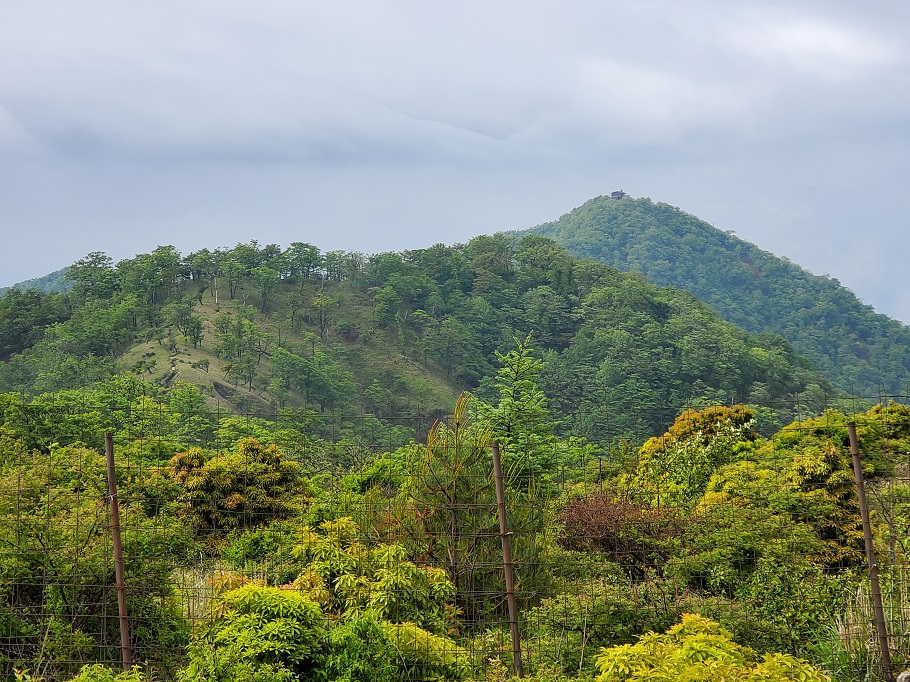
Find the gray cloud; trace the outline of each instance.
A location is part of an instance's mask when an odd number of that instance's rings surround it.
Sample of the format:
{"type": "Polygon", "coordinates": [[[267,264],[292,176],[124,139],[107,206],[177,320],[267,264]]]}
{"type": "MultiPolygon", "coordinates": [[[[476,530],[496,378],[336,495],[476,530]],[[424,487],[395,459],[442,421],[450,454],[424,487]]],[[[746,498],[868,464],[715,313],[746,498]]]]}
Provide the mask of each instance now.
{"type": "Polygon", "coordinates": [[[97,248],[122,258],[167,242],[185,250],[254,238],[282,243],[305,238],[324,247],[371,251],[466,240],[476,233],[527,226],[554,218],[591,196],[619,188],[679,206],[814,270],[834,275],[879,309],[910,322],[910,299],[899,293],[906,248],[908,125],[910,102],[907,35],[910,11],[899,3],[795,2],[484,3],[352,2],[337,3],[173,1],[130,4],[84,0],[79,3],[19,3],[6,8],[0,32],[0,215],[6,244],[0,255],[2,284],[42,274],[97,248]]]}

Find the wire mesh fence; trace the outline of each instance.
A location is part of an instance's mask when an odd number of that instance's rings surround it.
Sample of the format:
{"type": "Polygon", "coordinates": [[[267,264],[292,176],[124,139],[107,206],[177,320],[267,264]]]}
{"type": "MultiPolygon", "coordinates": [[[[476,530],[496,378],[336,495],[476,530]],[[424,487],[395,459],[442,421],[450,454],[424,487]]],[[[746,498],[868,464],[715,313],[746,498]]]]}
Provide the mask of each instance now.
{"type": "Polygon", "coordinates": [[[665,632],[689,612],[715,621],[757,654],[781,652],[803,657],[838,679],[884,679],[845,422],[858,422],[891,652],[897,667],[910,661],[910,410],[886,397],[876,408],[859,399],[761,436],[758,407],[695,405],[682,413],[665,406],[638,407],[662,419],[661,435],[625,429],[597,443],[554,434],[553,424],[490,421],[462,399],[454,414],[336,414],[304,409],[245,414],[137,395],[96,404],[62,395],[33,401],[6,395],[0,410],[0,676],[69,680],[87,663],[120,668],[125,653],[153,679],[268,679],[505,679],[518,662],[536,679],[589,679],[602,673],[594,663],[605,647],[634,643],[646,632],[665,632]],[[105,461],[105,434],[111,432],[122,550],[125,615],[119,609],[111,496],[105,461]],[[491,456],[493,441],[502,445],[505,523],[501,529],[491,456]],[[505,574],[513,567],[516,615],[510,614],[505,574]],[[505,535],[512,558],[502,556],[505,535]]]}

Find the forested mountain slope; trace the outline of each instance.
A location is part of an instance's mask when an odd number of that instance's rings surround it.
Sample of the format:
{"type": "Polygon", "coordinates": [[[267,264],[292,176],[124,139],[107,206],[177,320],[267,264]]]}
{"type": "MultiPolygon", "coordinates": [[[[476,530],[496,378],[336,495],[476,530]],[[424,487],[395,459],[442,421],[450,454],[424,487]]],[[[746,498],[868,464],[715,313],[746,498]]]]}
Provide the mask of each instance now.
{"type": "Polygon", "coordinates": [[[628,197],[617,201],[603,195],[589,201],[557,220],[523,232],[552,238],[578,257],[591,258],[625,271],[639,271],[655,284],[682,288],[717,309],[724,318],[754,333],[772,332],[780,335],[843,390],[861,395],[905,394],[910,382],[910,328],[862,303],[834,278],[813,275],[787,259],[779,258],[670,205],[628,197]]]}
{"type": "Polygon", "coordinates": [[[259,246],[256,242],[183,255],[169,246],[116,263],[102,253],[91,253],[68,269],[69,292],[50,294],[12,290],[0,299],[0,390],[36,394],[86,387],[120,372],[132,373],[167,390],[185,381],[198,387],[209,401],[219,400],[234,411],[303,409],[320,413],[371,414],[385,423],[420,407],[431,414],[448,411],[457,392],[465,388],[489,394],[500,354],[530,336],[530,345],[543,362],[540,382],[566,432],[601,442],[660,433],[685,404],[739,401],[765,405],[766,426],[787,422],[802,410],[822,410],[832,387],[778,336],[748,334],[684,291],[650,285],[641,276],[572,257],[550,240],[533,235],[517,241],[503,236],[483,236],[461,245],[371,255],[338,251],[323,253],[309,244],[259,246]]]}
{"type": "Polygon", "coordinates": [[[50,273],[41,277],[31,279],[20,282],[8,287],[0,287],[0,296],[9,290],[14,288],[23,291],[31,289],[46,293],[51,293],[64,291],[68,287],[68,283],[65,277],[68,268],[61,268],[61,269],[50,273]]]}

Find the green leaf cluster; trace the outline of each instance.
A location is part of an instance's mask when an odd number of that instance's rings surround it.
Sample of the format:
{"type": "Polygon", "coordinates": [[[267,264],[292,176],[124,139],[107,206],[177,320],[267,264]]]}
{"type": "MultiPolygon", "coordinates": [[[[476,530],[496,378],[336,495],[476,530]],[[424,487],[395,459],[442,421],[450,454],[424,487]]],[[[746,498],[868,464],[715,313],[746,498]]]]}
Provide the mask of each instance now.
{"type": "Polygon", "coordinates": [[[596,682],[626,682],[650,680],[683,680],[689,682],[703,681],[756,682],[825,682],[830,679],[816,670],[807,662],[786,654],[766,654],[760,659],[752,649],[735,644],[730,633],[711,620],[692,614],[684,614],[681,623],[672,627],[664,634],[650,633],[641,637],[636,644],[619,646],[604,650],[597,658],[597,665],[600,671],[596,682]]]}
{"type": "Polygon", "coordinates": [[[409,561],[401,545],[379,545],[369,548],[360,541],[360,529],[349,518],[322,523],[318,528],[303,527],[299,534],[302,540],[293,553],[300,571],[293,582],[274,588],[250,582],[234,588],[232,579],[221,581],[230,588],[215,601],[211,619],[190,647],[190,663],[178,676],[185,681],[218,679],[242,681],[263,679],[379,681],[464,679],[471,671],[466,654],[447,634],[454,624],[451,604],[454,588],[441,569],[419,568],[409,561]]]}
{"type": "Polygon", "coordinates": [[[297,463],[286,459],[276,445],[264,446],[255,438],[243,438],[237,442],[234,452],[211,456],[196,447],[173,456],[169,475],[181,486],[182,492],[177,499],[181,512],[198,529],[208,531],[241,527],[250,528],[267,524],[275,518],[286,518],[302,510],[301,504],[308,491],[297,463]]]}

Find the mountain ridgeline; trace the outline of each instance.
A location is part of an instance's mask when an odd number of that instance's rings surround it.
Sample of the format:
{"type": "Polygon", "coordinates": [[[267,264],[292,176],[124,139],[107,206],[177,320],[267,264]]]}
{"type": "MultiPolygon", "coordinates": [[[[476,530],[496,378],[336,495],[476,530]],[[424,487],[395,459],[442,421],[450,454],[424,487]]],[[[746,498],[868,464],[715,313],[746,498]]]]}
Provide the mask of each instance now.
{"type": "Polygon", "coordinates": [[[68,288],[69,284],[65,276],[68,269],[65,267],[41,277],[25,280],[7,287],[0,287],[0,295],[4,294],[11,289],[19,289],[20,291],[33,290],[46,293],[52,293],[64,291],[68,288]]]}
{"type": "Polygon", "coordinates": [[[550,237],[579,258],[590,258],[625,271],[639,271],[652,283],[684,289],[715,308],[724,318],[749,331],[778,333],[843,391],[871,397],[906,394],[910,385],[910,328],[862,303],[834,278],[813,275],[792,262],[769,253],[668,204],[626,197],[618,201],[603,195],[593,199],[556,220],[520,233],[550,237]]]}
{"type": "Polygon", "coordinates": [[[538,381],[563,432],[603,443],[661,433],[685,405],[736,401],[761,405],[760,420],[768,430],[805,412],[822,410],[834,389],[778,335],[746,333],[685,291],[651,285],[640,275],[571,256],[550,239],[531,235],[519,240],[497,235],[476,237],[467,244],[371,255],[338,251],[322,253],[312,245],[296,242],[285,248],[253,242],[183,255],[169,246],[116,263],[102,253],[92,253],[68,268],[68,291],[51,293],[13,289],[0,299],[0,391],[60,395],[108,382],[119,373],[133,375],[162,393],[195,386],[202,399],[238,412],[292,409],[321,413],[370,415],[379,427],[419,408],[430,414],[447,413],[460,389],[490,396],[501,356],[527,340],[541,362],[538,381]]]}

